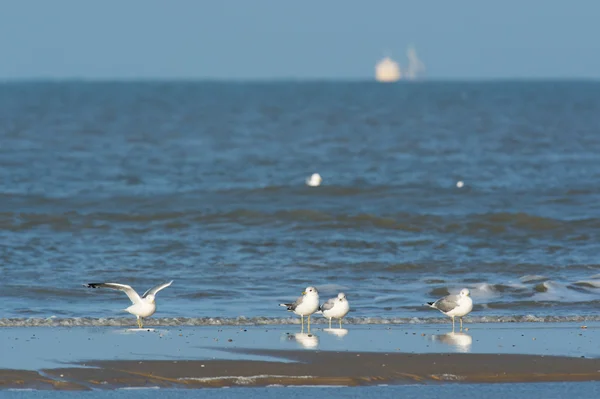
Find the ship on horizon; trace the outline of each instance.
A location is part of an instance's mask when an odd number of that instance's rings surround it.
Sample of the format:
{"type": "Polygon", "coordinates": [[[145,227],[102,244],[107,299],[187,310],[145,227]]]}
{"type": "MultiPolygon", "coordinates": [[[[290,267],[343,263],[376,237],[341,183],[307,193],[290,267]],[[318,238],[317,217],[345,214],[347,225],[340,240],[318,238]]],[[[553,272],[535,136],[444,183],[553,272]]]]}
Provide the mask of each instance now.
{"type": "Polygon", "coordinates": [[[416,80],[420,78],[425,70],[425,66],[422,61],[418,58],[415,48],[413,46],[409,46],[406,53],[408,60],[408,66],[404,72],[402,70],[399,63],[387,55],[376,64],[375,69],[375,77],[378,82],[390,83],[391,82],[396,82],[402,79],[412,80],[416,80]]]}

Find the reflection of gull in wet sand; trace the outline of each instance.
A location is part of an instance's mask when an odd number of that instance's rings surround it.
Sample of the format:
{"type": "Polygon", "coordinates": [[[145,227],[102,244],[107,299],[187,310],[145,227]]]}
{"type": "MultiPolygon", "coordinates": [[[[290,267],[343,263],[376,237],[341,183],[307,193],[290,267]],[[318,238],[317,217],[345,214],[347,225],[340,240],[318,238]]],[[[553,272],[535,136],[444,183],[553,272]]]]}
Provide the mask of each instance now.
{"type": "Polygon", "coordinates": [[[432,340],[446,344],[454,347],[461,352],[469,352],[472,344],[472,337],[466,333],[460,332],[448,332],[450,333],[436,335],[432,335],[432,340]]]}
{"type": "Polygon", "coordinates": [[[329,319],[329,329],[331,329],[331,322],[332,318],[339,319],[340,330],[342,327],[342,319],[349,311],[349,304],[344,293],[339,293],[336,298],[332,298],[319,307],[319,310],[322,312],[323,316],[329,319]]]}
{"type": "Polygon", "coordinates": [[[449,295],[440,299],[435,302],[428,302],[427,305],[440,311],[446,315],[452,318],[453,329],[454,331],[454,321],[455,317],[460,317],[460,327],[462,331],[462,318],[472,311],[473,305],[469,290],[465,288],[461,290],[459,295],[449,295]]]}
{"type": "Polygon", "coordinates": [[[303,347],[308,349],[317,347],[319,342],[319,340],[317,336],[312,334],[302,333],[296,333],[294,334],[289,336],[290,339],[294,339],[297,342],[303,347]]]}
{"type": "Polygon", "coordinates": [[[316,312],[319,307],[319,295],[317,289],[309,286],[302,292],[302,296],[297,299],[294,303],[288,304],[280,304],[280,306],[287,307],[287,311],[292,311],[296,314],[301,316],[302,332],[304,328],[304,316],[308,316],[308,331],[310,334],[310,315],[316,312]]]}
{"type": "Polygon", "coordinates": [[[329,328],[325,328],[327,329],[323,329],[323,331],[328,333],[339,337],[343,337],[348,334],[349,331],[347,329],[343,328],[335,328],[337,329],[329,328]]]}
{"type": "Polygon", "coordinates": [[[148,290],[140,297],[139,295],[131,286],[117,283],[91,283],[85,284],[86,287],[91,288],[108,288],[125,292],[133,304],[125,310],[137,317],[137,321],[139,328],[143,328],[143,318],[152,316],[156,310],[155,295],[161,290],[171,285],[173,281],[158,285],[148,290]]]}

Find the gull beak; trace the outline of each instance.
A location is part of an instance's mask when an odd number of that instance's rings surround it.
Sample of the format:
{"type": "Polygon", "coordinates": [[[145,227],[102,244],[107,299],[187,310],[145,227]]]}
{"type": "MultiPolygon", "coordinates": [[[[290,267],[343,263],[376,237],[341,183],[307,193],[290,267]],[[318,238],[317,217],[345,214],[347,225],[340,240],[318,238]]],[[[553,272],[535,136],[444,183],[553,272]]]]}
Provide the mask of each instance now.
{"type": "Polygon", "coordinates": [[[306,295],[306,292],[304,291],[303,290],[302,295],[306,295]]]}

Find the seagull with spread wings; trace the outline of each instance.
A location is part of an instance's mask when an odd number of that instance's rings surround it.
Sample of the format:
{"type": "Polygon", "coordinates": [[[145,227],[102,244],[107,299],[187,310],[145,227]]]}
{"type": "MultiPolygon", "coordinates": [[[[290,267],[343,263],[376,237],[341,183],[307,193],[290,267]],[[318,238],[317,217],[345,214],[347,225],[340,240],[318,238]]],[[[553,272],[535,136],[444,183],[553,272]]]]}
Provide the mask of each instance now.
{"type": "Polygon", "coordinates": [[[136,316],[139,328],[143,328],[143,319],[152,316],[156,310],[156,305],[155,298],[157,293],[163,289],[171,285],[173,281],[166,283],[160,284],[148,290],[140,297],[139,295],[131,286],[117,283],[89,283],[83,285],[89,288],[107,288],[122,291],[127,295],[133,304],[124,310],[136,316]]]}

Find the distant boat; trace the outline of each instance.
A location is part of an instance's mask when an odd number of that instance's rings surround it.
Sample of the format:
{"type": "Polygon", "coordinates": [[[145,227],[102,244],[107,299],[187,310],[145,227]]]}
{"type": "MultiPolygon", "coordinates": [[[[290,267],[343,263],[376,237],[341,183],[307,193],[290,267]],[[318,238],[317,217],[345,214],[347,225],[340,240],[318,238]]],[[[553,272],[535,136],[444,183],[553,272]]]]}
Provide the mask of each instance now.
{"type": "Polygon", "coordinates": [[[405,73],[407,79],[412,80],[420,79],[425,71],[425,66],[423,62],[419,58],[417,55],[416,50],[413,46],[409,46],[407,49],[408,67],[405,73]]]}
{"type": "Polygon", "coordinates": [[[385,57],[377,63],[375,67],[375,76],[377,81],[382,82],[395,82],[401,79],[401,72],[399,64],[393,60],[389,57],[385,57]]]}

